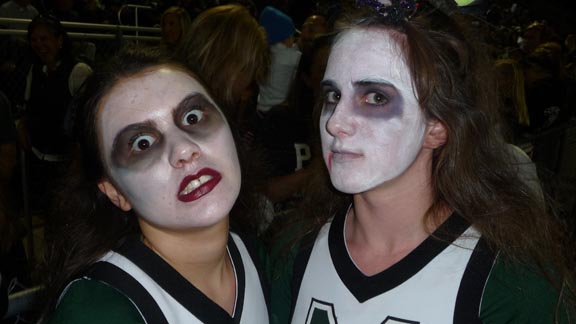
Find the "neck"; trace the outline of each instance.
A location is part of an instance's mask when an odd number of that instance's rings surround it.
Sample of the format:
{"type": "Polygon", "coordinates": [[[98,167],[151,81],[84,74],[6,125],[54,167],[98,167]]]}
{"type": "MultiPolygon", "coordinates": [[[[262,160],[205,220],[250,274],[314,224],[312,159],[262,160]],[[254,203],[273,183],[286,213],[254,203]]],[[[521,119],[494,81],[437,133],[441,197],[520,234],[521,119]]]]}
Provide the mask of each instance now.
{"type": "Polygon", "coordinates": [[[144,243],[169,264],[191,283],[230,314],[233,313],[235,303],[236,281],[233,265],[228,255],[227,246],[229,231],[227,218],[211,227],[181,231],[177,231],[157,228],[140,219],[140,224],[144,243]]]}
{"type": "Polygon", "coordinates": [[[346,241],[352,258],[360,269],[366,274],[372,274],[380,272],[402,259],[424,241],[439,224],[433,224],[427,220],[426,215],[432,203],[431,168],[431,156],[432,152],[424,149],[413,163],[402,175],[369,191],[354,195],[354,204],[346,220],[346,241]]]}

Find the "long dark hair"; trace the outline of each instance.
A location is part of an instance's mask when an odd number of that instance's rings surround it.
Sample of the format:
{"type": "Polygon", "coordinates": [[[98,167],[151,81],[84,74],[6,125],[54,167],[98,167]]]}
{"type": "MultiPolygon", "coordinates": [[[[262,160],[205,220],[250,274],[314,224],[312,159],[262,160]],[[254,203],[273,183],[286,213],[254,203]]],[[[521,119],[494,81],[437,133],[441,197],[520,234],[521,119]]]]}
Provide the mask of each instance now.
{"type": "MultiPolygon", "coordinates": [[[[367,9],[359,9],[339,20],[336,27],[340,36],[352,29],[371,29],[391,33],[401,49],[411,74],[420,106],[428,120],[439,120],[447,130],[447,142],[434,151],[432,165],[432,185],[433,201],[425,218],[426,224],[440,224],[442,211],[448,208],[455,211],[478,229],[494,251],[498,251],[506,260],[538,268],[559,290],[563,285],[573,290],[574,278],[574,252],[566,247],[568,235],[542,198],[519,174],[517,165],[512,162],[517,160],[499,132],[498,98],[492,75],[491,62],[484,54],[480,40],[476,39],[473,32],[467,29],[468,19],[456,11],[444,12],[423,1],[417,11],[410,19],[392,20],[367,9]]],[[[316,183],[310,186],[300,220],[304,224],[301,236],[317,231],[331,217],[351,202],[351,196],[337,192],[328,182],[326,169],[322,168],[317,174],[316,183]]]]}
{"type": "MultiPolygon", "coordinates": [[[[47,249],[46,253],[47,279],[46,306],[42,315],[43,319],[54,309],[57,298],[70,280],[80,275],[108,251],[120,245],[128,234],[139,232],[137,220],[132,211],[125,212],[113,205],[109,200],[96,186],[106,175],[99,146],[96,121],[100,103],[117,83],[147,69],[161,65],[168,65],[180,68],[202,83],[201,80],[180,63],[174,61],[158,48],[127,48],[97,69],[87,81],[80,96],[75,100],[75,131],[77,142],[75,157],[59,194],[55,208],[57,216],[46,225],[47,249]]],[[[255,201],[249,187],[243,184],[240,195],[230,213],[231,226],[241,232],[255,233],[258,224],[257,216],[259,209],[254,208],[255,201]]],[[[240,154],[241,161],[244,154],[240,154]]]]}

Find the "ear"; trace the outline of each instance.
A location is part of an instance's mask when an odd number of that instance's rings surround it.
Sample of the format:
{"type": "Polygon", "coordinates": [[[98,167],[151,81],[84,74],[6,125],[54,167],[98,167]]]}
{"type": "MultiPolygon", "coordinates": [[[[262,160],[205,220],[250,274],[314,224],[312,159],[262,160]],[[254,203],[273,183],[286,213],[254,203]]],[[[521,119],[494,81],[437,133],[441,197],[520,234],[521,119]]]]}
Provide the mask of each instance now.
{"type": "Polygon", "coordinates": [[[435,149],[445,144],[447,140],[447,132],[446,128],[443,123],[437,120],[429,121],[427,127],[423,145],[424,148],[435,149]]]}
{"type": "Polygon", "coordinates": [[[108,179],[104,179],[99,182],[97,186],[99,190],[107,196],[112,203],[125,212],[129,211],[133,208],[130,203],[116,188],[108,179]]]}

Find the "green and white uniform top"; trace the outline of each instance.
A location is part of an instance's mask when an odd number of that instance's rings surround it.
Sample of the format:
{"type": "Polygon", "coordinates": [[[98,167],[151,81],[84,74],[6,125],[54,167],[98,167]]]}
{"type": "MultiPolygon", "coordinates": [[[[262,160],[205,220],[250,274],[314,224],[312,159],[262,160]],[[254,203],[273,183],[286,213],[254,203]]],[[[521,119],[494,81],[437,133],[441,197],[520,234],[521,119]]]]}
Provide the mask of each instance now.
{"type": "MultiPolygon", "coordinates": [[[[272,282],[272,322],[317,324],[332,323],[394,324],[407,323],[437,324],[510,323],[553,323],[558,293],[537,272],[521,267],[507,265],[503,260],[489,249],[478,230],[471,226],[460,215],[454,214],[429,237],[408,255],[392,266],[374,276],[366,276],[356,267],[347,250],[344,229],[346,214],[342,213],[336,216],[322,228],[316,236],[303,240],[287,264],[288,271],[272,282]]],[[[559,323],[564,323],[562,309],[559,323]]]]}
{"type": "Polygon", "coordinates": [[[85,276],[70,283],[63,293],[50,323],[184,323],[188,324],[203,323],[230,323],[239,324],[268,323],[269,312],[266,301],[267,285],[263,284],[257,253],[251,251],[238,235],[231,233],[228,243],[228,253],[234,266],[237,291],[233,317],[202,293],[160,257],[146,246],[136,237],[130,237],[120,249],[107,253],[85,276]]]}

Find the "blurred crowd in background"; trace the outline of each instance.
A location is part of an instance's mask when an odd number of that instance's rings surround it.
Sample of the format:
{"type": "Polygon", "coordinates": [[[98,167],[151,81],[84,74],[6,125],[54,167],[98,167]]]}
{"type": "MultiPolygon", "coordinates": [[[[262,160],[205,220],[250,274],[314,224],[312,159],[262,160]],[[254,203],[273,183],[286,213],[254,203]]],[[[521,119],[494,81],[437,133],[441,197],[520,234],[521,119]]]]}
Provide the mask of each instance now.
{"type": "MultiPolygon", "coordinates": [[[[65,161],[69,148],[65,138],[70,130],[66,126],[70,113],[67,108],[82,82],[92,70],[126,44],[139,41],[122,37],[135,33],[126,31],[97,31],[82,25],[63,28],[61,22],[157,27],[159,31],[142,30],[138,35],[151,37],[140,42],[161,46],[182,56],[199,55],[193,60],[212,59],[210,52],[196,53],[195,49],[215,41],[215,33],[201,34],[210,25],[202,14],[215,7],[234,3],[245,7],[266,34],[259,40],[248,40],[248,29],[238,29],[238,44],[227,43],[240,49],[216,63],[209,63],[197,69],[216,68],[226,72],[199,71],[202,76],[214,75],[215,80],[206,80],[222,105],[235,108],[227,113],[233,127],[237,127],[245,144],[262,147],[267,180],[261,192],[269,199],[272,214],[277,215],[292,207],[307,179],[307,166],[314,162],[314,97],[326,65],[335,16],[350,3],[345,0],[157,0],[9,0],[0,4],[0,18],[34,19],[33,23],[0,19],[0,79],[0,247],[2,274],[18,278],[21,287],[34,285],[34,278],[30,278],[30,251],[24,253],[24,245],[18,243],[30,230],[20,216],[41,211],[45,202],[39,199],[62,173],[63,164],[53,163],[65,161]],[[115,37],[104,39],[77,36],[60,42],[58,37],[71,33],[111,33],[115,37]],[[60,106],[60,110],[38,112],[42,106],[60,106]],[[240,65],[242,61],[251,61],[250,70],[240,65]],[[218,80],[218,75],[232,78],[234,82],[218,80]],[[50,18],[35,19],[39,15],[50,18]]],[[[502,102],[503,132],[509,142],[522,148],[544,172],[552,177],[561,174],[576,177],[562,162],[567,150],[575,150],[565,145],[566,130],[574,127],[576,103],[576,25],[571,21],[576,12],[573,1],[542,1],[478,0],[461,7],[469,16],[493,61],[502,102]]]]}

